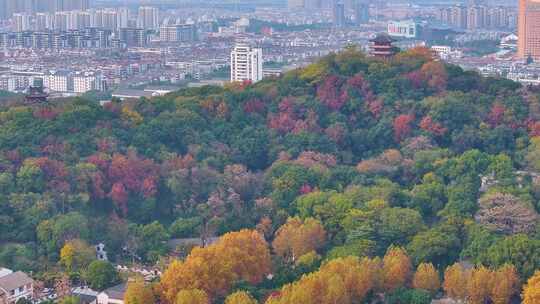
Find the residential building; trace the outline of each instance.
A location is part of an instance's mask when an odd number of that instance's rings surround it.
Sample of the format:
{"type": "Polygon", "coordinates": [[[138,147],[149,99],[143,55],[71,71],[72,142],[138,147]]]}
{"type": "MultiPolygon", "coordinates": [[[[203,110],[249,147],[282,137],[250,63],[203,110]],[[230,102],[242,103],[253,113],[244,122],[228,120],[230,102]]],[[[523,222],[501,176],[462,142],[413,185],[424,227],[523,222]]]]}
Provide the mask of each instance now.
{"type": "Polygon", "coordinates": [[[530,57],[535,60],[540,60],[540,0],[519,0],[518,15],[518,50],[517,54],[519,58],[524,59],[530,57]]]}
{"type": "Polygon", "coordinates": [[[288,0],[287,2],[287,6],[289,9],[293,9],[304,8],[304,0],[288,0]]]}
{"type": "Polygon", "coordinates": [[[468,15],[467,28],[471,30],[475,30],[485,28],[486,7],[482,6],[472,6],[468,8],[468,15]]]}
{"type": "Polygon", "coordinates": [[[137,22],[137,26],[140,28],[145,29],[157,29],[159,25],[159,12],[158,8],[146,6],[139,7],[137,22]]]}
{"type": "Polygon", "coordinates": [[[13,14],[13,19],[12,17],[13,23],[13,29],[16,33],[17,32],[27,31],[31,29],[30,18],[32,17],[28,14],[24,13],[15,13],[17,14],[13,14]]]}
{"type": "Polygon", "coordinates": [[[263,53],[261,48],[254,48],[247,44],[239,42],[231,52],[231,81],[250,81],[254,83],[263,79],[263,53]]]}
{"type": "Polygon", "coordinates": [[[48,88],[50,91],[61,92],[69,92],[70,84],[72,85],[72,79],[67,71],[51,71],[49,74],[44,76],[44,86],[48,88]]]}
{"type": "Polygon", "coordinates": [[[121,284],[107,289],[97,295],[97,304],[124,304],[124,296],[126,289],[126,284],[121,284]]]}
{"type": "Polygon", "coordinates": [[[369,8],[369,4],[365,2],[367,0],[356,0],[355,7],[354,5],[355,21],[357,25],[359,25],[369,23],[370,15],[369,8]]]}
{"type": "Polygon", "coordinates": [[[120,31],[119,40],[127,47],[142,47],[147,45],[148,39],[146,30],[139,28],[121,28],[120,31]]]}
{"type": "Polygon", "coordinates": [[[340,0],[333,0],[335,1],[333,7],[333,23],[335,27],[340,28],[345,27],[346,23],[345,14],[345,4],[340,0]]]}
{"type": "Polygon", "coordinates": [[[97,304],[97,296],[99,293],[89,288],[81,287],[73,288],[72,295],[78,298],[80,304],[97,304]]]}
{"type": "MultiPolygon", "coordinates": [[[[101,90],[102,77],[100,73],[92,72],[77,72],[72,76],[73,86],[73,91],[76,93],[85,93],[92,90],[101,90]]],[[[101,245],[105,246],[102,243],[101,245]]],[[[106,258],[106,252],[105,255],[106,258]]]]}
{"type": "Polygon", "coordinates": [[[22,272],[18,271],[19,272],[13,272],[6,275],[0,277],[0,302],[10,304],[14,304],[18,301],[22,299],[31,299],[33,294],[33,280],[29,276],[22,272]]]}
{"type": "Polygon", "coordinates": [[[160,27],[160,41],[167,42],[191,42],[195,40],[196,36],[196,30],[195,25],[191,24],[178,24],[176,25],[165,25],[160,27]]]}

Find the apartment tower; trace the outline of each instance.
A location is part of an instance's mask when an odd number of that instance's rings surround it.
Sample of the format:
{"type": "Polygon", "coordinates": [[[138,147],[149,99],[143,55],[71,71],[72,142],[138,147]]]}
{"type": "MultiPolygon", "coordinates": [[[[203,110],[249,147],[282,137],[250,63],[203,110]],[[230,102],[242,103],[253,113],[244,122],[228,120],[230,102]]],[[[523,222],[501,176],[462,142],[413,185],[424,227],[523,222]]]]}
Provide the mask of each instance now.
{"type": "Polygon", "coordinates": [[[530,57],[536,60],[540,60],[540,0],[519,0],[518,17],[518,58],[525,59],[530,57]]]}
{"type": "Polygon", "coordinates": [[[232,51],[231,54],[231,82],[237,82],[250,81],[254,83],[263,79],[263,58],[262,49],[258,48],[254,48],[245,43],[238,43],[232,51]]]}

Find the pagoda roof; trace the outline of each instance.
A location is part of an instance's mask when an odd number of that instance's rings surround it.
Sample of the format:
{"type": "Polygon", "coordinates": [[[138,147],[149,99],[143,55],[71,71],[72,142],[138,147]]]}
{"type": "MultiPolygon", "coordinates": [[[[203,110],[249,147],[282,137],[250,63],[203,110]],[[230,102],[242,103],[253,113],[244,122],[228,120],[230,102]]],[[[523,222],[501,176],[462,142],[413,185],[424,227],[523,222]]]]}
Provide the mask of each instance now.
{"type": "Polygon", "coordinates": [[[370,40],[371,42],[378,43],[392,43],[396,41],[396,40],[392,38],[388,35],[383,33],[378,33],[376,37],[370,40]]]}

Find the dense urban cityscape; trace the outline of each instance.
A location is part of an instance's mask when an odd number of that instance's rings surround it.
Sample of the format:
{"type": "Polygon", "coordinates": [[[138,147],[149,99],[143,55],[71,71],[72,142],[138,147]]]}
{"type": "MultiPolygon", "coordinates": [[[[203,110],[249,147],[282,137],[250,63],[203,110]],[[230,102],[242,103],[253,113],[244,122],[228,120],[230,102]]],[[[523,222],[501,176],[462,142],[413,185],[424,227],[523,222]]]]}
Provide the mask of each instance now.
{"type": "Polygon", "coordinates": [[[540,0],[0,0],[0,304],[492,304],[540,304],[540,0]]]}
{"type": "Polygon", "coordinates": [[[523,53],[516,57],[517,41],[517,6],[491,5],[483,1],[446,5],[442,4],[422,5],[404,2],[395,4],[364,0],[355,1],[291,0],[284,5],[241,7],[230,5],[209,10],[195,5],[182,9],[178,7],[140,6],[90,7],[88,0],[76,1],[38,1],[4,0],[0,25],[0,90],[23,93],[38,77],[53,96],[70,96],[93,91],[114,92],[119,96],[162,94],[178,87],[220,84],[230,80],[231,52],[237,43],[246,43],[262,51],[259,58],[262,68],[252,80],[260,80],[260,75],[271,76],[309,63],[316,59],[354,44],[365,51],[369,51],[369,40],[378,33],[385,32],[397,40],[396,45],[403,49],[422,45],[431,47],[444,59],[471,69],[480,70],[483,74],[498,75],[526,83],[536,83],[538,67],[534,64],[524,64],[523,53]]]}

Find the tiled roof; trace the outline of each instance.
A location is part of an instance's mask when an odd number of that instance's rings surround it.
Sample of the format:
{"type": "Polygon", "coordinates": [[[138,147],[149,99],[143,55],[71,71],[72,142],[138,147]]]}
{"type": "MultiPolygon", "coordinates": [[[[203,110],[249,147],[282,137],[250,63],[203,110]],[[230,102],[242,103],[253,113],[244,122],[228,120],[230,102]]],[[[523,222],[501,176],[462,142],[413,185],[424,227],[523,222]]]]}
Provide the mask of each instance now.
{"type": "Polygon", "coordinates": [[[22,272],[18,271],[2,277],[0,277],[0,288],[7,291],[10,291],[23,286],[33,283],[33,281],[29,276],[22,272]]]}

